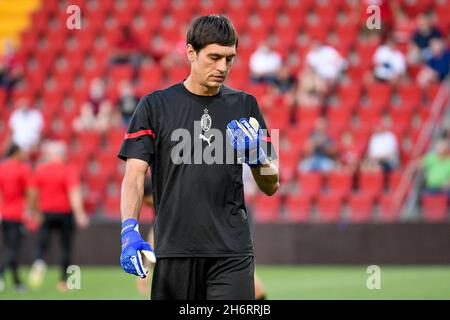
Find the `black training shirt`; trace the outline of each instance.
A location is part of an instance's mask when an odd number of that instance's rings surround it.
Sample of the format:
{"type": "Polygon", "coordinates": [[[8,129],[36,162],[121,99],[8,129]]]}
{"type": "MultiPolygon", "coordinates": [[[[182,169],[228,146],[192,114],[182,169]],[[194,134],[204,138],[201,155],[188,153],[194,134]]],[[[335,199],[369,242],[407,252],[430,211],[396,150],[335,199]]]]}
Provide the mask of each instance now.
{"type": "MultiPolygon", "coordinates": [[[[227,162],[228,151],[234,152],[226,138],[226,127],[229,121],[252,117],[257,119],[262,129],[266,129],[266,125],[255,98],[251,95],[222,85],[219,93],[214,96],[199,96],[192,93],[181,82],[163,90],[156,91],[142,98],[137,106],[118,156],[122,159],[135,158],[148,162],[151,168],[155,211],[155,252],[158,257],[196,257],[253,255],[253,246],[244,199],[244,188],[242,178],[242,165],[235,160],[235,153],[233,163],[227,162]],[[207,153],[216,157],[222,149],[223,157],[213,163],[202,158],[202,154],[207,153]],[[178,160],[173,161],[171,153],[178,154],[178,160]],[[186,139],[178,133],[189,134],[190,138],[186,139]],[[181,146],[190,147],[190,150],[181,148],[181,146]]],[[[269,158],[275,158],[271,143],[268,142],[269,158]]],[[[265,141],[271,140],[266,131],[263,135],[265,141]]]]}

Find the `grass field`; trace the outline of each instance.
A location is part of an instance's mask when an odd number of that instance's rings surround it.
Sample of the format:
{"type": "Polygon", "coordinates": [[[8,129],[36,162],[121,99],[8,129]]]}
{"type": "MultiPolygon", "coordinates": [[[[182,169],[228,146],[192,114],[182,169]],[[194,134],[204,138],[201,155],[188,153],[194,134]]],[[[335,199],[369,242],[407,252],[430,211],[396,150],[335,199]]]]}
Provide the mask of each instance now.
{"type": "MultiPolygon", "coordinates": [[[[264,283],[269,299],[382,299],[450,299],[450,266],[381,266],[381,288],[370,290],[366,287],[366,282],[370,274],[365,273],[367,266],[257,266],[257,273],[264,283]]],[[[0,295],[0,299],[143,299],[149,299],[137,292],[135,278],[114,267],[85,267],[81,266],[81,289],[75,290],[62,294],[57,291],[56,286],[58,274],[57,269],[53,267],[49,268],[44,284],[39,290],[19,294],[11,290],[11,281],[9,273],[6,274],[7,279],[7,290],[0,295]]],[[[20,271],[25,280],[28,270],[24,268],[20,271]]]]}

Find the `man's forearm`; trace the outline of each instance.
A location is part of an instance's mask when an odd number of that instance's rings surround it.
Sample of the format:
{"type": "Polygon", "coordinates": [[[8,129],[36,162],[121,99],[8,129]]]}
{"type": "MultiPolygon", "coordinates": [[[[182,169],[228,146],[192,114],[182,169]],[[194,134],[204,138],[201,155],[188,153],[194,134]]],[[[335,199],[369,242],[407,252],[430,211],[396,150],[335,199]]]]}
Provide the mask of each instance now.
{"type": "Polygon", "coordinates": [[[144,189],[144,182],[145,176],[139,177],[132,177],[126,174],[124,178],[122,183],[121,196],[121,215],[122,221],[132,218],[138,220],[140,213],[142,205],[144,189]]]}
{"type": "Polygon", "coordinates": [[[83,205],[83,201],[80,187],[75,187],[70,190],[69,193],[70,202],[73,213],[77,216],[81,216],[86,214],[85,213],[83,205]]]}
{"type": "Polygon", "coordinates": [[[260,166],[252,168],[251,171],[256,183],[261,191],[270,196],[274,194],[278,190],[279,186],[279,171],[276,165],[272,161],[268,161],[260,166]]]}

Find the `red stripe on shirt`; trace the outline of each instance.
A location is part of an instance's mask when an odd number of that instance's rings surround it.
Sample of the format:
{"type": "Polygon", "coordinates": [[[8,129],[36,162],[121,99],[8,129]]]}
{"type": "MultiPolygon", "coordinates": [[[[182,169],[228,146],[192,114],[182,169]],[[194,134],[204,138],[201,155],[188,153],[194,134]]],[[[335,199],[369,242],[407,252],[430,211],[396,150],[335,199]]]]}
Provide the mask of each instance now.
{"type": "Polygon", "coordinates": [[[271,142],[271,137],[267,136],[262,136],[262,140],[269,142],[271,142]]]}
{"type": "Polygon", "coordinates": [[[126,133],[125,136],[125,140],[139,137],[145,135],[149,135],[153,137],[155,140],[156,135],[155,134],[152,130],[140,130],[140,131],[133,133],[126,133]]]}

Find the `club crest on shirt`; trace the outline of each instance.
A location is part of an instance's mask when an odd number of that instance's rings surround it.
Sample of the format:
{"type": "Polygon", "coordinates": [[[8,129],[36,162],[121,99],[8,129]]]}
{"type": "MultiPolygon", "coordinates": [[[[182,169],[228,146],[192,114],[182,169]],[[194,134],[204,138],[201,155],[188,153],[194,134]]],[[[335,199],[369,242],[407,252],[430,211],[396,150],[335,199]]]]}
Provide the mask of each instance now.
{"type": "Polygon", "coordinates": [[[210,115],[208,114],[208,110],[206,107],[204,110],[204,113],[201,118],[200,123],[202,130],[206,132],[207,131],[211,129],[212,123],[212,119],[210,115]]]}

